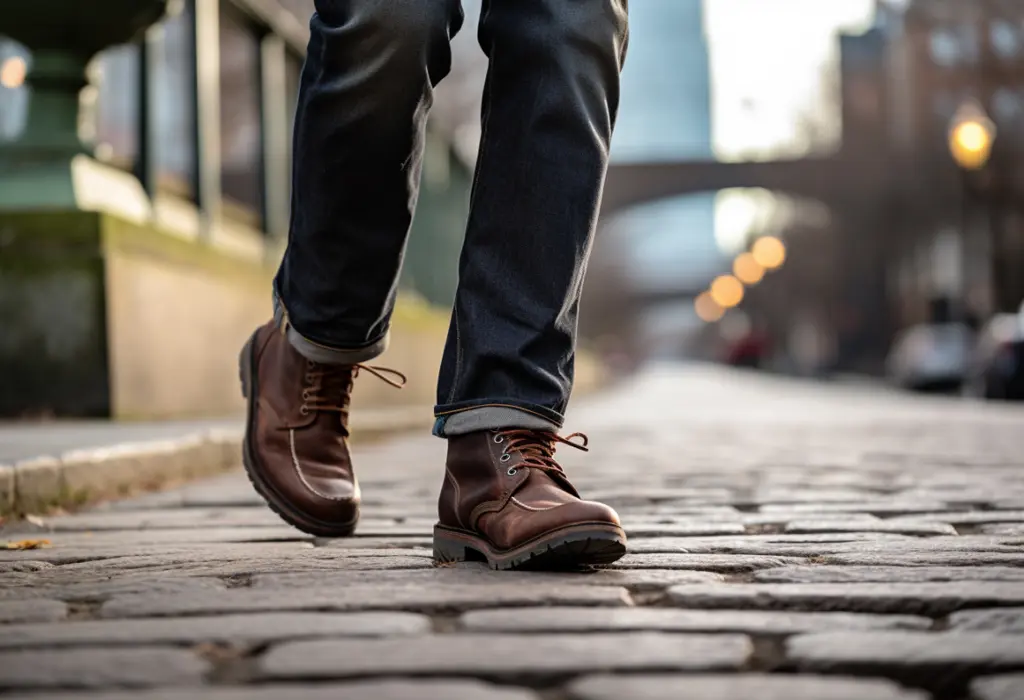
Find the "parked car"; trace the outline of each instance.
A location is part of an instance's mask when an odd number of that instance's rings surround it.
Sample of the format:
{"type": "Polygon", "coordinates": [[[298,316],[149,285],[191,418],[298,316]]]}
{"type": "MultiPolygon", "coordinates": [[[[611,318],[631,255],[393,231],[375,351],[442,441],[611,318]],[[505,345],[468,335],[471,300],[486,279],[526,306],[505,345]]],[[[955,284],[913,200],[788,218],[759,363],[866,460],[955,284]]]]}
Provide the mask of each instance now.
{"type": "Polygon", "coordinates": [[[974,343],[974,333],[967,324],[955,321],[943,323],[929,323],[912,326],[902,331],[897,335],[886,363],[887,374],[892,382],[903,388],[914,391],[942,393],[953,393],[960,390],[968,376],[974,343]]]}
{"type": "Polygon", "coordinates": [[[1024,303],[1017,314],[1000,314],[995,316],[982,328],[972,354],[965,391],[968,395],[986,399],[1024,401],[1024,303]]]}

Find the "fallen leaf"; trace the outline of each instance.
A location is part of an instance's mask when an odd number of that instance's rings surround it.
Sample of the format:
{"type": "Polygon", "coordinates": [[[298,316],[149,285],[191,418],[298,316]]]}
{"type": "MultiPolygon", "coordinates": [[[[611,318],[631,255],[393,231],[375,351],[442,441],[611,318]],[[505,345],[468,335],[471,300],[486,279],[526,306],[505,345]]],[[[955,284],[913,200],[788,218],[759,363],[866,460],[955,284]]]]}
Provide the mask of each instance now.
{"type": "Polygon", "coordinates": [[[42,517],[35,515],[25,515],[25,521],[29,523],[38,527],[46,527],[46,524],[42,517]]]}
{"type": "Polygon", "coordinates": [[[50,540],[42,539],[29,539],[25,540],[8,542],[1,548],[7,550],[32,550],[46,548],[51,546],[50,540]]]}

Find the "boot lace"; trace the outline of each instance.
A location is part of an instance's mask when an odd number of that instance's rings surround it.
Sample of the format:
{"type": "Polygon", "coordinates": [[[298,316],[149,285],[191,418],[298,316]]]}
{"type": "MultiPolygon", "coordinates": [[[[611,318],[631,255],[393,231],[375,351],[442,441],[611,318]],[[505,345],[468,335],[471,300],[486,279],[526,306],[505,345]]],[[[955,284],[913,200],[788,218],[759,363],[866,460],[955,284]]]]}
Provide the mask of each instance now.
{"type": "Polygon", "coordinates": [[[399,371],[383,367],[358,364],[349,366],[320,364],[312,361],[307,361],[307,369],[305,374],[306,384],[302,394],[303,403],[299,411],[304,415],[314,411],[337,412],[347,417],[354,381],[360,371],[365,371],[397,389],[404,388],[408,378],[399,371]]]}
{"type": "Polygon", "coordinates": [[[523,459],[516,467],[508,469],[508,473],[511,477],[521,468],[527,467],[553,473],[565,478],[564,470],[554,457],[558,444],[564,444],[584,452],[588,452],[588,437],[583,433],[579,432],[563,437],[553,432],[524,429],[497,430],[494,437],[495,443],[506,443],[500,461],[505,462],[510,461],[512,452],[519,452],[523,459]],[[573,442],[577,438],[583,442],[573,442]]]}

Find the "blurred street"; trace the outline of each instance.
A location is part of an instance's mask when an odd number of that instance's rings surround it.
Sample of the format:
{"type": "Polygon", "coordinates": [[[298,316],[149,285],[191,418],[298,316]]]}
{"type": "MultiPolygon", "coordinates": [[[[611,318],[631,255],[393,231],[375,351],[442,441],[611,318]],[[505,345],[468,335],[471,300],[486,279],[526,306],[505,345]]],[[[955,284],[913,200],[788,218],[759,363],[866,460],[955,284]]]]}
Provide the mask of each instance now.
{"type": "Polygon", "coordinates": [[[52,546],[28,551],[0,551],[0,690],[25,698],[239,699],[302,698],[482,700],[629,700],[785,698],[869,700],[907,698],[1010,700],[1024,697],[1024,661],[1024,471],[1020,469],[1021,414],[1000,405],[913,396],[862,385],[813,383],[703,366],[657,365],[571,408],[567,428],[588,432],[593,452],[559,454],[581,492],[618,508],[630,538],[630,554],[610,571],[590,574],[494,573],[476,564],[434,568],[428,550],[445,443],[425,435],[359,447],[356,462],[364,497],[363,522],[350,540],[319,541],[284,526],[257,498],[241,473],[76,514],[0,528],[0,544],[44,537],[52,546]]]}

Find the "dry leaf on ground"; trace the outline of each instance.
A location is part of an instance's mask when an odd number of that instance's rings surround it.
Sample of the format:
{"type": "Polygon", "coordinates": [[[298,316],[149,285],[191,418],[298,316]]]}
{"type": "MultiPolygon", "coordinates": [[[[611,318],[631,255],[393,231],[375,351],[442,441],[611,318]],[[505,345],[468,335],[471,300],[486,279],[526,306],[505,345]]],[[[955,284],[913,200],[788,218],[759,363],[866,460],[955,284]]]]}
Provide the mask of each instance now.
{"type": "Polygon", "coordinates": [[[50,540],[42,539],[27,539],[29,540],[14,541],[8,542],[0,548],[0,549],[11,550],[32,550],[44,548],[51,546],[50,540]]]}

